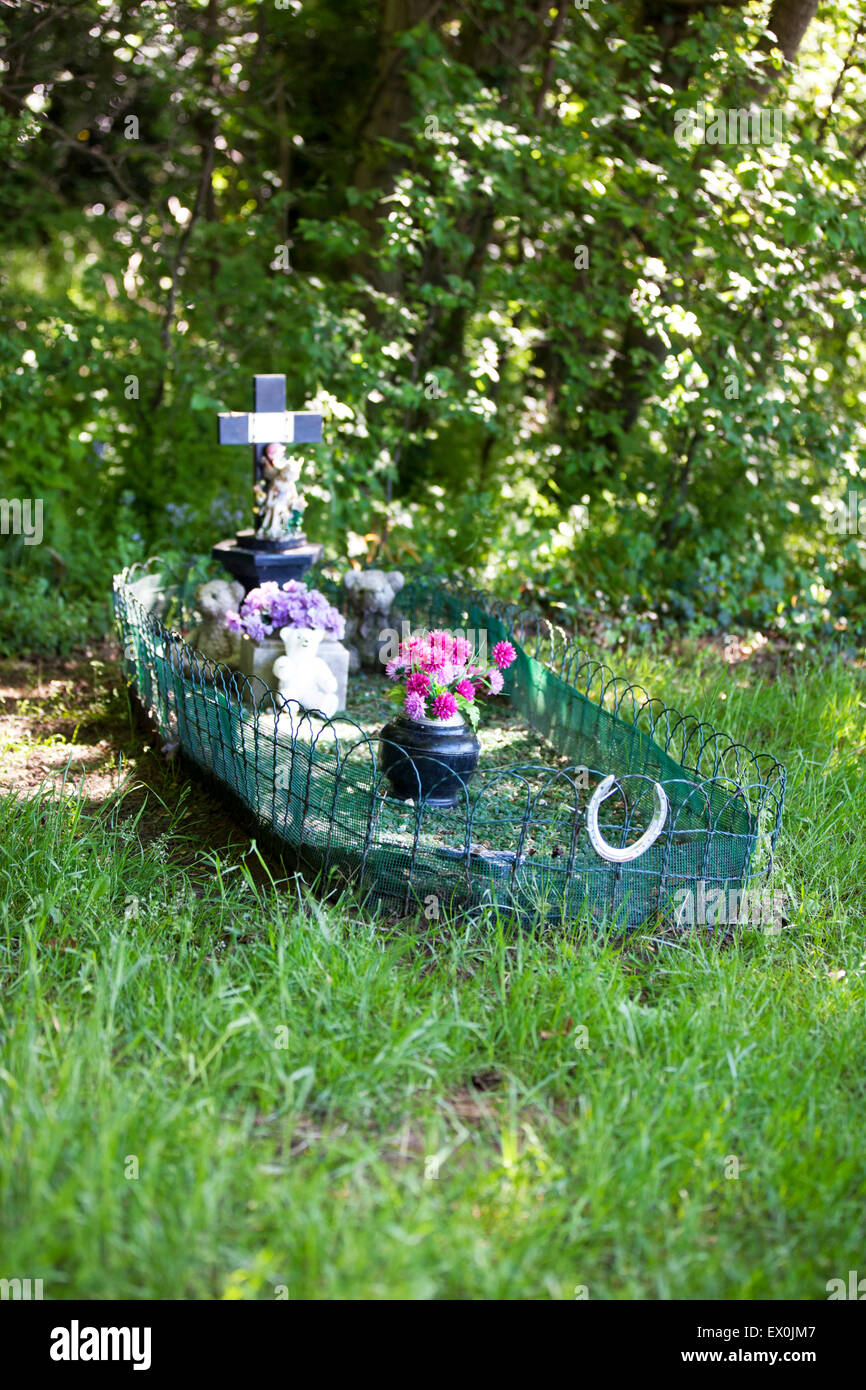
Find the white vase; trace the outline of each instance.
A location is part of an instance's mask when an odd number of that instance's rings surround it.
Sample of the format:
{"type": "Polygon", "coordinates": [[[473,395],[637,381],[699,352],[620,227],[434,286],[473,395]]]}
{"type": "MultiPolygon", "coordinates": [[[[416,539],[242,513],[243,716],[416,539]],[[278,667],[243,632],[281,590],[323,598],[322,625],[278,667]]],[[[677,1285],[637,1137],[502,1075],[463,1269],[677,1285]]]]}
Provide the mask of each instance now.
{"type": "Polygon", "coordinates": [[[248,698],[258,707],[266,697],[269,690],[279,692],[279,683],[273,673],[273,667],[275,660],[284,655],[284,645],[278,637],[269,637],[259,641],[254,641],[245,636],[241,639],[238,671],[241,676],[255,677],[259,679],[250,682],[248,698]]]}
{"type": "Polygon", "coordinates": [[[342,712],[346,707],[350,654],[348,648],[341,642],[334,638],[325,636],[322,640],[318,650],[318,655],[329,668],[337,681],[338,687],[337,692],[338,700],[337,711],[342,712]]]}

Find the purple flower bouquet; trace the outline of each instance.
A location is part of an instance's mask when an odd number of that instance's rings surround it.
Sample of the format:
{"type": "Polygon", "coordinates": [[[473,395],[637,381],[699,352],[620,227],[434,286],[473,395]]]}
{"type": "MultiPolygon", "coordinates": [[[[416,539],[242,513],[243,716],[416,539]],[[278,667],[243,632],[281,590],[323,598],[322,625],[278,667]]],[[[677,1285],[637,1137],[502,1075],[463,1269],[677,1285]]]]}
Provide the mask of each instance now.
{"type": "Polygon", "coordinates": [[[345,619],[319,590],[310,589],[299,580],[289,580],[281,587],[274,581],[268,581],[248,593],[238,611],[226,612],[226,625],[230,631],[256,641],[262,641],[285,626],[318,630],[338,641],[342,640],[345,630],[345,619]]]}

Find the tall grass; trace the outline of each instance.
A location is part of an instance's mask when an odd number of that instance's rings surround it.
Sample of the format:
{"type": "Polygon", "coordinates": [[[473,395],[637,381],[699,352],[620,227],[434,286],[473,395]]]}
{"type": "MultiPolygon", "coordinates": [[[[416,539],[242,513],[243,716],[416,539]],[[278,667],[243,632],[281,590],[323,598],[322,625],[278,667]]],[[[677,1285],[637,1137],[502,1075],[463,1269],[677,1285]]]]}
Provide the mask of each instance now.
{"type": "Polygon", "coordinates": [[[863,676],[837,662],[762,681],[707,660],[632,654],[630,671],[662,697],[699,710],[751,745],[770,748],[792,773],[779,865],[797,906],[781,935],[749,930],[724,948],[697,931],[663,939],[644,932],[622,943],[581,930],[521,932],[494,916],[479,922],[373,921],[349,901],[320,903],[295,878],[274,886],[246,860],[183,847],[181,820],[148,844],[116,803],[94,816],[75,795],[5,800],[0,807],[0,1276],[43,1278],[46,1298],[575,1298],[825,1298],[826,1282],[862,1265],[864,1038],[865,710],[863,676]]]}

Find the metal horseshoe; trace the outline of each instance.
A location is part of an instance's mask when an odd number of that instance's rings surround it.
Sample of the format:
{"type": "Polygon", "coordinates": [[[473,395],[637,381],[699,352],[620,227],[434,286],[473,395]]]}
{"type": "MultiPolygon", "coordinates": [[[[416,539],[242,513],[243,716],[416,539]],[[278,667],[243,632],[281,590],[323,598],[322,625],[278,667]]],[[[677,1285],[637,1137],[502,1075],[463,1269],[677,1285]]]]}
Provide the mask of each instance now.
{"type": "Polygon", "coordinates": [[[586,826],[589,840],[597,854],[604,859],[616,863],[627,863],[643,855],[659,836],[664,826],[668,812],[668,799],[660,782],[653,783],[654,812],[650,824],[643,834],[634,844],[621,848],[614,848],[607,843],[601,834],[598,823],[599,806],[615,791],[616,778],[611,774],[597,786],[587,807],[586,816],[586,826]]]}

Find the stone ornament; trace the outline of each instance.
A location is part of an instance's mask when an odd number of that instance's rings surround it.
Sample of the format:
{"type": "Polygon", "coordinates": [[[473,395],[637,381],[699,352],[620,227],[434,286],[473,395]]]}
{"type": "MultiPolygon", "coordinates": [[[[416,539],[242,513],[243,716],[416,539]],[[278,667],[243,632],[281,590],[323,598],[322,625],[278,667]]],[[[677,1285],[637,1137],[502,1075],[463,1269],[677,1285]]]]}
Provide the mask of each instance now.
{"type": "Polygon", "coordinates": [[[320,712],[330,718],[337,713],[339,702],[337,678],[317,653],[324,634],[320,629],[301,628],[286,626],[279,630],[286,653],[274,662],[273,673],[278,682],[279,692],[285,699],[296,701],[304,708],[320,712]]]}
{"type": "Polygon", "coordinates": [[[227,612],[237,610],[244,597],[244,586],[237,581],[214,579],[198,585],[195,594],[196,609],[202,614],[202,622],[190,635],[190,645],[210,659],[235,668],[240,661],[240,637],[229,630],[225,621],[227,612]]]}
{"type": "Polygon", "coordinates": [[[381,670],[380,650],[387,639],[380,637],[382,632],[398,627],[398,615],[391,610],[395,597],[404,586],[404,577],[400,571],[368,570],[350,570],[343,578],[342,585],[345,597],[346,625],[345,641],[350,653],[350,671],[355,672],[362,668],[373,671],[381,670]]]}
{"type": "Polygon", "coordinates": [[[257,538],[274,541],[279,541],[298,534],[307,502],[297,486],[301,473],[303,461],[296,457],[287,457],[284,445],[280,443],[268,443],[263,450],[261,467],[262,480],[254,490],[260,508],[258,525],[255,534],[257,538]]]}

